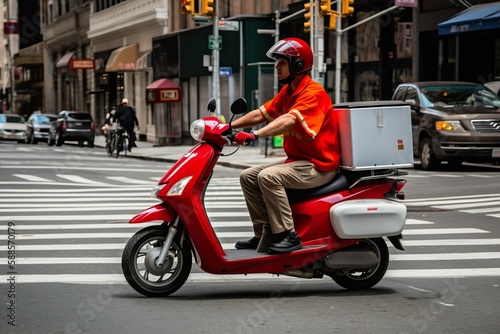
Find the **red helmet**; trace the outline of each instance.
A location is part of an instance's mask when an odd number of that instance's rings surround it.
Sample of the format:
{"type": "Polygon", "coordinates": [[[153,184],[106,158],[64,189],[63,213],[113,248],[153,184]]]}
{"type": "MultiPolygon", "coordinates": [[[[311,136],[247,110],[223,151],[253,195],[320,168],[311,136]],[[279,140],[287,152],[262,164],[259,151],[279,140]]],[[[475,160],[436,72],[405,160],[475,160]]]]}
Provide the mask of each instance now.
{"type": "Polygon", "coordinates": [[[278,57],[284,57],[288,59],[289,63],[290,73],[296,75],[311,70],[313,66],[313,54],[311,48],[304,40],[297,38],[286,38],[279,41],[273,46],[269,50],[266,54],[269,58],[277,60],[278,57]]]}

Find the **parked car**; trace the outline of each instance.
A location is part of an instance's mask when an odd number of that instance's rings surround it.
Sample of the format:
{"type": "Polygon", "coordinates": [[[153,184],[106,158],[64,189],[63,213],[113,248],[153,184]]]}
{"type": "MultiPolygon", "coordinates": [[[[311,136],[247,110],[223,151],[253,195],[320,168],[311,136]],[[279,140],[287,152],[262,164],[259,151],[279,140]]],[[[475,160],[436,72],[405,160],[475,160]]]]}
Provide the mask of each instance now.
{"type": "Polygon", "coordinates": [[[27,127],[26,142],[32,144],[37,144],[38,141],[48,142],[49,138],[49,132],[53,122],[57,120],[57,115],[53,114],[43,114],[37,110],[29,117],[26,123],[27,127]]]}
{"type": "Polygon", "coordinates": [[[500,96],[500,81],[494,81],[490,82],[484,83],[484,87],[485,86],[492,91],[498,96],[500,96]]]}
{"type": "Polygon", "coordinates": [[[86,142],[88,147],[94,147],[95,131],[95,126],[92,117],[88,112],[76,111],[66,111],[66,110],[59,113],[56,121],[52,122],[52,125],[49,131],[49,145],[52,146],[54,145],[59,146],[63,145],[65,141],[78,141],[79,146],[83,146],[86,142]]]}
{"type": "Polygon", "coordinates": [[[21,143],[25,142],[26,134],[26,127],[25,120],[22,116],[15,114],[0,114],[0,140],[15,140],[21,143]]]}
{"type": "Polygon", "coordinates": [[[431,170],[437,167],[442,161],[446,161],[451,165],[459,166],[463,161],[492,162],[500,161],[500,99],[483,85],[465,82],[417,82],[400,84],[395,90],[392,99],[407,102],[411,108],[413,147],[415,156],[420,158],[422,170],[431,170]]]}

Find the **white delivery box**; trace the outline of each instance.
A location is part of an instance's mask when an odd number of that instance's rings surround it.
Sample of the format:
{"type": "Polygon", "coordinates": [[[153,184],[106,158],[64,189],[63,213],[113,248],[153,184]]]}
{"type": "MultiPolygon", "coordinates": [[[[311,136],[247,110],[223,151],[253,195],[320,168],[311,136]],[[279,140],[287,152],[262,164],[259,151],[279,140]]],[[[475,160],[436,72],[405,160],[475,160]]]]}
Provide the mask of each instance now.
{"type": "Polygon", "coordinates": [[[334,106],[338,127],[341,160],[340,168],[353,171],[413,167],[413,158],[412,135],[410,108],[407,103],[395,101],[370,101],[368,102],[355,102],[338,104],[334,106]]]}

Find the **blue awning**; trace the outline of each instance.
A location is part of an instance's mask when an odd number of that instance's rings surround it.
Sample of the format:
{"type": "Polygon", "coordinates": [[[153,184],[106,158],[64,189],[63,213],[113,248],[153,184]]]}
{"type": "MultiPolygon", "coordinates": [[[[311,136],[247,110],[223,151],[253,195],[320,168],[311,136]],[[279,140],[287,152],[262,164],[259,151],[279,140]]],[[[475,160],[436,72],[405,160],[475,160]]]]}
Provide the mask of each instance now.
{"type": "Polygon", "coordinates": [[[438,31],[439,35],[444,35],[483,30],[500,28],[500,2],[493,3],[477,5],[469,8],[457,14],[448,20],[438,24],[438,31]]]}

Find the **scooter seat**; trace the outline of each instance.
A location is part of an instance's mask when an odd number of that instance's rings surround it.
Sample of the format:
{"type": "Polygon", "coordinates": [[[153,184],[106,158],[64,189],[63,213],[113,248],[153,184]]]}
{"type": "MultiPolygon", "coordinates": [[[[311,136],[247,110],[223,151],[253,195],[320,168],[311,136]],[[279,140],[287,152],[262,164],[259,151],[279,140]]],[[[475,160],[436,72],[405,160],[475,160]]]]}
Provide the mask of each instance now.
{"type": "Polygon", "coordinates": [[[315,188],[307,189],[286,189],[287,196],[290,203],[293,203],[305,200],[311,198],[323,196],[332,193],[348,188],[349,182],[345,174],[338,174],[333,181],[324,185],[315,188]]]}

